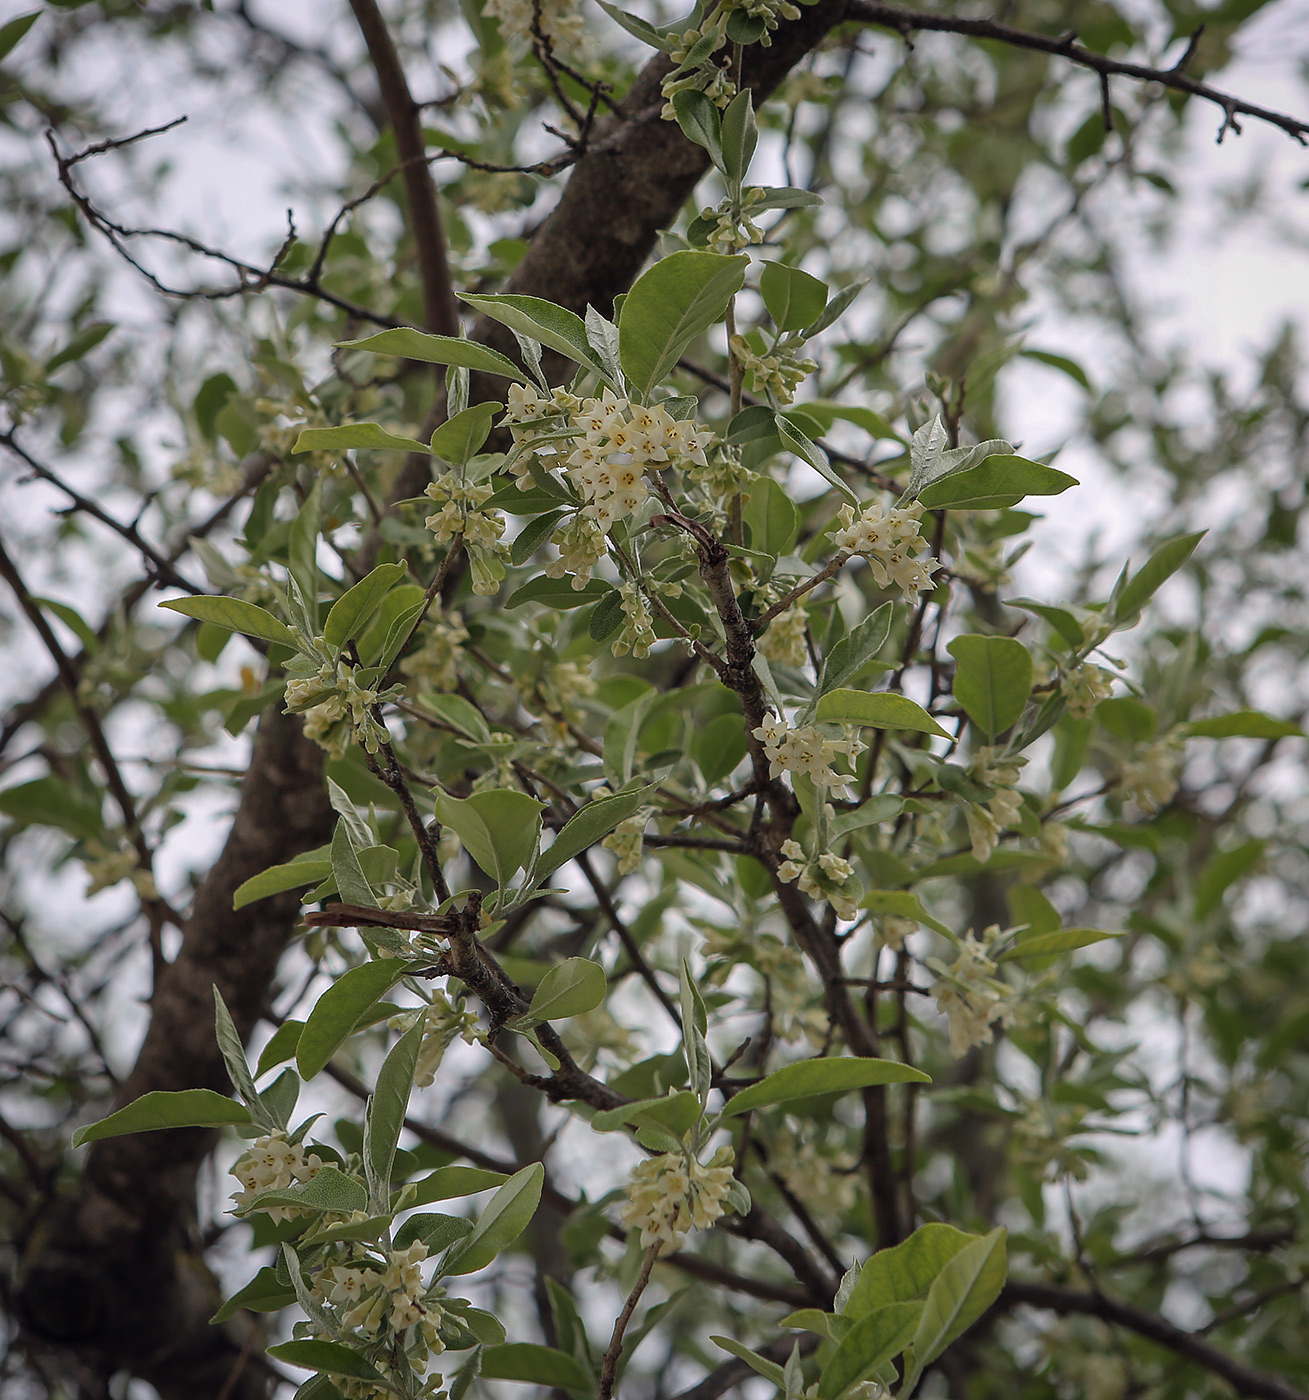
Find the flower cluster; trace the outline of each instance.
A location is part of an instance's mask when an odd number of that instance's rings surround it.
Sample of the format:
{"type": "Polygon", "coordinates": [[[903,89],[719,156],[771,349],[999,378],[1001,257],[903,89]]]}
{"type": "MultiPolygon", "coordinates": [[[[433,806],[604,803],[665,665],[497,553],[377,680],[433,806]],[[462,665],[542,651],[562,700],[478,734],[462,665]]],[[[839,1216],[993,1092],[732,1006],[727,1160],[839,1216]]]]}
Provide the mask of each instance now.
{"type": "Polygon", "coordinates": [[[423,646],[400,661],[400,670],[421,684],[424,690],[448,692],[457,689],[462,647],[470,638],[459,612],[451,612],[444,617],[428,618],[423,646]]]}
{"type": "Polygon", "coordinates": [[[831,739],[816,726],[808,725],[791,728],[783,718],[771,715],[765,716],[762,724],[752,731],[754,737],[762,742],[769,762],[771,777],[778,777],[784,772],[807,773],[817,787],[830,789],[836,797],[849,796],[848,776],[837,771],[833,765],[834,760],[843,755],[853,760],[865,746],[855,738],[831,739]]]}
{"type": "Polygon", "coordinates": [[[605,554],[607,549],[604,532],[596,520],[579,513],[561,522],[551,536],[551,541],[560,551],[559,557],[547,563],[545,571],[548,577],[557,579],[571,574],[573,588],[578,591],[584,589],[590,580],[594,567],[605,554]]]}
{"type": "Polygon", "coordinates": [[[879,588],[899,587],[905,602],[916,605],[920,593],[932,587],[932,575],[941,565],[933,556],[914,554],[922,543],[920,535],[921,506],[883,508],[878,502],[864,508],[857,519],[850,504],[843,506],[838,516],[840,527],[832,534],[833,543],[842,553],[863,555],[867,560],[879,588]]]}
{"type": "Polygon", "coordinates": [[[791,404],[799,384],[819,367],[817,362],[800,354],[802,342],[781,342],[765,354],[756,354],[744,336],[736,335],[731,338],[731,350],[741,364],[755,391],[768,394],[779,403],[791,404]]]}
{"type": "Polygon", "coordinates": [[[624,624],[611,648],[613,655],[618,658],[630,651],[637,658],[647,657],[656,637],[653,628],[653,619],[648,603],[635,582],[627,581],[620,585],[621,602],[624,624]]]}
{"type": "Polygon", "coordinates": [[[981,863],[985,863],[991,856],[1002,832],[1015,824],[1022,810],[1022,798],[1016,786],[1027,759],[1007,755],[997,760],[992,746],[981,746],[975,752],[971,766],[971,775],[980,785],[993,789],[993,796],[983,805],[969,804],[965,812],[973,855],[981,863]]]}
{"type": "Polygon", "coordinates": [[[798,888],[812,898],[828,901],[841,920],[853,920],[858,915],[858,900],[863,892],[861,883],[854,879],[853,866],[845,859],[831,852],[822,852],[811,861],[798,841],[789,839],[782,844],[781,853],[785,858],[777,870],[778,878],[784,882],[798,881],[798,888]]]}
{"type": "Polygon", "coordinates": [[[534,38],[533,25],[539,14],[539,31],[545,38],[566,48],[573,49],[580,47],[585,35],[585,23],[575,0],[527,0],[486,0],[485,13],[499,21],[501,34],[508,41],[530,41],[534,38]]]}
{"type": "Polygon", "coordinates": [[[461,538],[468,556],[474,594],[492,596],[505,576],[503,560],[508,551],[501,538],[505,529],[505,519],[497,512],[482,509],[494,492],[489,484],[464,482],[454,472],[448,472],[426,487],[426,495],[441,508],[425,518],[426,527],[432,531],[438,544],[461,538]]]}
{"type": "Polygon", "coordinates": [[[602,845],[616,855],[620,875],[632,875],[640,868],[644,850],[644,830],[649,818],[649,809],[644,809],[622,822],[603,839],[602,845]]]}
{"type": "Polygon", "coordinates": [[[753,19],[762,20],[765,25],[765,32],[758,41],[760,45],[766,47],[771,45],[771,31],[776,29],[782,20],[793,21],[800,17],[800,10],[788,0],[738,0],[732,8],[738,8],[753,19]]]}
{"type": "Polygon", "coordinates": [[[1088,719],[1100,701],[1110,696],[1115,678],[1112,673],[1101,667],[1089,663],[1063,671],[1060,677],[1060,689],[1070,714],[1077,719],[1088,719]]]}
{"type": "Polygon", "coordinates": [[[440,990],[433,990],[431,1001],[424,1010],[400,1014],[389,1019],[390,1028],[403,1032],[407,1031],[421,1019],[424,1023],[424,1033],[416,1061],[414,1085],[421,1088],[432,1084],[446,1051],[456,1038],[462,1038],[466,1044],[473,1045],[479,1038],[478,1015],[462,1001],[455,1005],[440,990]]]}
{"type": "Polygon", "coordinates": [[[726,40],[726,7],[720,7],[709,27],[687,29],[668,54],[674,68],[663,80],[661,90],[665,103],[660,116],[666,120],[676,120],[676,113],[671,99],[680,91],[693,90],[701,91],[721,109],[725,109],[738,91],[726,69],[710,56],[691,70],[681,71],[681,67],[693,47],[712,30],[715,40],[714,51],[722,47],[726,40]]]}
{"type": "Polygon", "coordinates": [[[809,619],[805,609],[795,606],[782,613],[774,619],[759,641],[759,649],[768,661],[796,668],[802,668],[808,660],[806,633],[809,619]]]}
{"type": "MultiPolygon", "coordinates": [[[[750,215],[750,210],[763,202],[765,191],[759,187],[748,187],[742,191],[739,199],[729,194],[715,206],[707,206],[700,210],[699,219],[703,223],[710,226],[706,234],[706,246],[709,251],[725,255],[730,255],[763,242],[763,231],[750,215]]],[[[740,337],[733,337],[733,349],[736,341],[740,337]]]]}
{"type": "Polygon", "coordinates": [[[1146,814],[1152,814],[1168,804],[1176,793],[1179,783],[1182,754],[1180,741],[1170,736],[1166,736],[1150,743],[1138,745],[1131,756],[1123,762],[1121,780],[1123,793],[1146,814]]]}
{"type": "MultiPolygon", "coordinates": [[[[402,688],[394,687],[381,691],[359,684],[353,667],[343,660],[324,661],[314,670],[312,661],[303,653],[289,664],[285,690],[285,713],[303,714],[305,735],[335,757],[343,756],[352,734],[372,754],[388,739],[386,728],[373,717],[376,706],[401,696],[402,688]]],[[[314,640],[314,649],[321,656],[326,645],[321,637],[314,640]]]]}
{"type": "Polygon", "coordinates": [[[732,1183],[733,1149],[721,1146],[705,1166],[687,1152],[662,1153],[639,1162],[625,1190],[629,1200],[620,1213],[623,1224],[639,1231],[643,1249],[659,1243],[662,1256],[679,1249],[691,1229],[706,1229],[725,1213],[727,1196],[732,1183]]]}
{"type": "Polygon", "coordinates": [[[1007,1024],[1015,1014],[1016,1002],[1011,988],[994,977],[998,965],[988,956],[988,950],[1003,936],[1000,928],[994,925],[987,928],[979,939],[969,933],[961,941],[957,958],[947,966],[934,959],[928,961],[940,975],[933,994],[939,1010],[948,1017],[951,1053],[960,1058],[972,1047],[991,1043],[995,1024],[1007,1024]]]}
{"type": "MultiPolygon", "coordinates": [[[[243,1188],[232,1194],[233,1210],[238,1212],[249,1209],[257,1197],[265,1191],[280,1190],[311,1180],[324,1164],[315,1153],[306,1157],[301,1143],[291,1141],[281,1132],[256,1138],[230,1169],[243,1188]]],[[[265,1210],[274,1222],[299,1217],[303,1212],[294,1207],[271,1206],[258,1208],[265,1210]]]]}

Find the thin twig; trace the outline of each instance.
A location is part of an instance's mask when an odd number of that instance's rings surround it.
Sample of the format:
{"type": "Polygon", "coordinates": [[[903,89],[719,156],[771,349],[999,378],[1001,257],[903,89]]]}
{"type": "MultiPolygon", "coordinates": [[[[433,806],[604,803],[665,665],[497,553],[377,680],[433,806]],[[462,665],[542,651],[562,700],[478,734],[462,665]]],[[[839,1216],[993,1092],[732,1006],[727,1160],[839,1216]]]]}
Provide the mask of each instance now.
{"type": "Polygon", "coordinates": [[[637,1304],[649,1281],[662,1242],[658,1241],[647,1249],[641,1271],[615,1323],[609,1346],[604,1356],[599,1379],[598,1400],[612,1400],[616,1378],[617,1365],[621,1355],[623,1337],[637,1304]]]}

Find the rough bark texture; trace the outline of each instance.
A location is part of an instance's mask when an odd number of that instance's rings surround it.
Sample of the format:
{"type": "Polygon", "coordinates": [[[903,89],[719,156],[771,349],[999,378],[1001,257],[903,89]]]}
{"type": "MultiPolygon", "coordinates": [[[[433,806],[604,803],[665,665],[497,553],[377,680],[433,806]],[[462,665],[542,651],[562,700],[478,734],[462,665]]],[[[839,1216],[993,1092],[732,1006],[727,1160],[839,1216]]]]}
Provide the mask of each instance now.
{"type": "MultiPolygon", "coordinates": [[[[184,1130],[118,1138],[93,1145],[82,1177],[27,1240],[19,1303],[28,1342],[56,1355],[61,1369],[99,1391],[108,1375],[124,1369],[151,1382],[166,1400],[262,1400],[268,1377],[258,1362],[260,1347],[245,1314],[223,1329],[208,1326],[219,1299],[196,1236],[196,1176],[216,1138],[210,1131],[184,1130]]],[[[244,879],[330,839],[332,816],[323,792],[321,752],[301,737],[299,720],[270,711],[264,717],[230,835],[220,859],[203,883],[178,957],[160,977],[153,999],[151,1024],[134,1070],[122,1088],[116,1108],[150,1090],[229,1086],[213,1034],[212,985],[219,985],[244,1038],[257,1020],[299,910],[298,893],[277,896],[232,913],[232,892],[244,879]]],[[[706,166],[706,156],[659,116],[659,87],[668,65],[660,58],[645,67],[624,102],[624,115],[610,119],[573,171],[559,204],[538,233],[507,290],[547,297],[580,312],[588,303],[605,312],[636,277],[662,229],[672,223],[706,166]]],[[[745,77],[761,101],[845,14],[845,4],[824,0],[778,31],[770,48],[748,50],[745,77]]],[[[480,325],[474,337],[515,354],[516,347],[502,326],[480,325]]]]}

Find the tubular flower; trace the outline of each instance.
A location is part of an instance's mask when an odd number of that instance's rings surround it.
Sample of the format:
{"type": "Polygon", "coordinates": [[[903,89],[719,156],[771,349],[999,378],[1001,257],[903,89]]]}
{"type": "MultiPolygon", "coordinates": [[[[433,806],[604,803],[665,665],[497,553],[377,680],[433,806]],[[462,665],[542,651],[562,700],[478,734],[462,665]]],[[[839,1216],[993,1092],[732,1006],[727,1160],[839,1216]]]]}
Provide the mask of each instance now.
{"type": "MultiPolygon", "coordinates": [[[[301,1143],[291,1143],[282,1132],[256,1138],[230,1170],[240,1183],[243,1190],[232,1193],[233,1209],[238,1212],[249,1209],[257,1196],[266,1191],[283,1189],[311,1180],[324,1164],[315,1153],[306,1158],[301,1143]]],[[[298,1217],[303,1213],[295,1207],[260,1207],[266,1211],[272,1220],[279,1221],[298,1217]]]]}
{"type": "Polygon", "coordinates": [[[1063,672],[1060,678],[1060,689],[1071,715],[1077,719],[1088,719],[1100,701],[1110,696],[1115,678],[1113,674],[1104,668],[1095,665],[1085,664],[1063,672]]]}
{"type": "Polygon", "coordinates": [[[833,760],[843,755],[853,759],[864,747],[859,740],[851,738],[838,740],[826,737],[816,726],[808,725],[791,729],[783,718],[767,715],[760,726],[752,731],[754,737],[762,742],[769,762],[771,777],[778,777],[784,772],[807,773],[817,786],[829,788],[835,796],[848,796],[848,775],[841,774],[833,766],[833,760]]]}
{"type": "Polygon", "coordinates": [[[640,1229],[643,1249],[659,1243],[661,1256],[679,1249],[691,1229],[706,1229],[726,1212],[726,1197],[732,1181],[733,1150],[729,1147],[718,1148],[706,1167],[688,1153],[665,1153],[643,1160],[636,1167],[626,1189],[628,1201],[620,1213],[623,1224],[640,1229]]]}
{"type": "Polygon", "coordinates": [[[994,977],[997,965],[988,955],[988,949],[1002,937],[999,926],[989,926],[980,939],[969,933],[961,942],[958,955],[953,963],[947,966],[934,959],[930,963],[941,973],[933,994],[939,1010],[948,1017],[951,1053],[960,1058],[972,1047],[991,1043],[996,1023],[1003,1025],[1012,1020],[1016,1007],[1012,989],[994,977]]]}
{"type": "Polygon", "coordinates": [[[920,523],[922,508],[915,503],[909,507],[885,509],[875,502],[864,509],[857,519],[851,506],[844,505],[838,515],[840,526],[832,535],[833,544],[844,553],[862,555],[868,562],[875,581],[882,589],[899,588],[906,603],[916,604],[920,593],[932,587],[932,574],[941,567],[933,556],[914,554],[921,544],[920,523]]]}

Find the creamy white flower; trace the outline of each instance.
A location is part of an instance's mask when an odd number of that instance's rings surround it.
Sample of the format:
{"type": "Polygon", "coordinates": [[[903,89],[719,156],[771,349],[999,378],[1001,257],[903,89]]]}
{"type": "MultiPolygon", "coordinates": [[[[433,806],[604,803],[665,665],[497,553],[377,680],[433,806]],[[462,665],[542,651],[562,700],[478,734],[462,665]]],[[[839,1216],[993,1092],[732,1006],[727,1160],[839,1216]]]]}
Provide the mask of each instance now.
{"type": "Polygon", "coordinates": [[[706,1229],[726,1212],[725,1199],[732,1180],[733,1151],[729,1146],[717,1150],[707,1166],[699,1163],[692,1155],[681,1153],[663,1153],[638,1163],[625,1190],[629,1200],[620,1213],[623,1224],[640,1229],[643,1249],[659,1243],[661,1254],[668,1254],[680,1247],[691,1229],[706,1229]]]}

